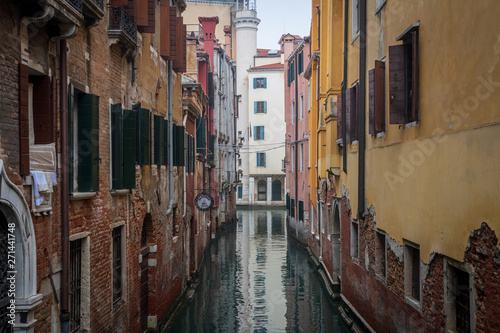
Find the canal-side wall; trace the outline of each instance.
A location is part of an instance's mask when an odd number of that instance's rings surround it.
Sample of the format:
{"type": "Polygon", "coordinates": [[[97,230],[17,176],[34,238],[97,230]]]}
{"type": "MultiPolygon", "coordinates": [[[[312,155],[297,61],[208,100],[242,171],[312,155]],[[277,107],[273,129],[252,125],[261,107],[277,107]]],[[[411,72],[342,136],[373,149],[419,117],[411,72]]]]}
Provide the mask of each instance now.
{"type": "Polygon", "coordinates": [[[287,224],[289,228],[290,235],[304,246],[308,246],[308,238],[309,234],[308,229],[306,225],[289,216],[287,216],[287,224]]]}

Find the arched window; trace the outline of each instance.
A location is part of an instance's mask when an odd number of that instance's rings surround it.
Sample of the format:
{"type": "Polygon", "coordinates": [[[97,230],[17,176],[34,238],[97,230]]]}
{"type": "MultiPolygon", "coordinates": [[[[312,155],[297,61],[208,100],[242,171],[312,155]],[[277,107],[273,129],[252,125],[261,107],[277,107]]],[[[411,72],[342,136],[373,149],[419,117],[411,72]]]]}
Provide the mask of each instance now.
{"type": "Polygon", "coordinates": [[[282,199],[282,190],[281,181],[279,180],[274,180],[272,184],[272,201],[281,201],[282,199]]]}
{"type": "Polygon", "coordinates": [[[262,180],[261,179],[258,183],[258,201],[266,201],[267,199],[267,186],[266,181],[262,180]]]}

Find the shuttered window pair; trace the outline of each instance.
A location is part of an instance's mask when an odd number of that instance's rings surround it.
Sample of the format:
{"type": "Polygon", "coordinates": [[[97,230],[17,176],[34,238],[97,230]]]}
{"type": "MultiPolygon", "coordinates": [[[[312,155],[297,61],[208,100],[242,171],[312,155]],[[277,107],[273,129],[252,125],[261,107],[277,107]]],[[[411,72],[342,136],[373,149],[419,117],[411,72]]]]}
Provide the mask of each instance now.
{"type": "Polygon", "coordinates": [[[253,81],[253,87],[254,89],[261,88],[267,88],[267,78],[254,78],[253,81]]]}
{"type": "Polygon", "coordinates": [[[254,126],[254,140],[264,140],[264,126],[254,126]]]}
{"type": "Polygon", "coordinates": [[[70,192],[93,192],[99,190],[99,166],[101,160],[99,156],[99,96],[75,91],[74,87],[70,84],[68,88],[68,108],[69,154],[69,180],[70,192]]]}
{"type": "Polygon", "coordinates": [[[255,114],[260,113],[267,114],[267,101],[255,101],[254,104],[254,112],[255,114]]]}

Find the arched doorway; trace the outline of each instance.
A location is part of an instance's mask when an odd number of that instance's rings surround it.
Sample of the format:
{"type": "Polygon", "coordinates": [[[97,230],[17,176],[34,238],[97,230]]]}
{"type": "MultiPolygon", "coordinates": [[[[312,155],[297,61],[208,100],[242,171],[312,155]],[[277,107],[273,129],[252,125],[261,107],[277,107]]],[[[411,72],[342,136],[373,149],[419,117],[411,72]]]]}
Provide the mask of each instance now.
{"type": "Polygon", "coordinates": [[[258,183],[258,196],[257,200],[260,201],[267,201],[267,185],[265,180],[260,180],[258,183]]]}
{"type": "Polygon", "coordinates": [[[15,332],[32,332],[35,323],[34,312],[34,308],[41,303],[42,295],[36,293],[36,285],[37,281],[36,272],[37,263],[36,252],[36,244],[33,224],[29,208],[21,192],[8,178],[3,165],[3,161],[0,159],[0,226],[1,230],[0,259],[0,310],[1,314],[0,323],[0,332],[8,332],[9,325],[5,325],[9,319],[4,311],[8,310],[4,301],[9,300],[8,295],[5,295],[9,288],[6,278],[8,271],[16,271],[16,304],[24,304],[22,309],[16,308],[16,321],[22,324],[15,332]],[[9,252],[8,243],[8,235],[13,232],[15,242],[15,256],[16,260],[14,269],[10,268],[7,261],[3,256],[9,252]],[[15,228],[10,228],[11,222],[15,228]]]}
{"type": "Polygon", "coordinates": [[[280,180],[274,180],[272,183],[272,201],[281,201],[282,199],[282,184],[280,180]]]}

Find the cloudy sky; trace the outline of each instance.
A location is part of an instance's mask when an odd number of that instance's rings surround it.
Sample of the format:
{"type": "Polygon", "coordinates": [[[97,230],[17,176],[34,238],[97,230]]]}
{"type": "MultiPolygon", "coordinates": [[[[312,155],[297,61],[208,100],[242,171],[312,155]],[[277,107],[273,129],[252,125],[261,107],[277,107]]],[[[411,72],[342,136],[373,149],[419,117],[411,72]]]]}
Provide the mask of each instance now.
{"type": "Polygon", "coordinates": [[[261,20],[259,26],[257,44],[258,48],[279,49],[278,41],[283,33],[289,33],[302,36],[306,36],[310,34],[311,4],[311,0],[257,0],[257,15],[261,20]]]}

